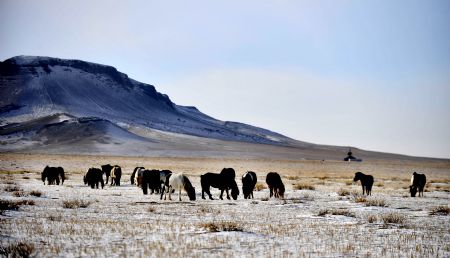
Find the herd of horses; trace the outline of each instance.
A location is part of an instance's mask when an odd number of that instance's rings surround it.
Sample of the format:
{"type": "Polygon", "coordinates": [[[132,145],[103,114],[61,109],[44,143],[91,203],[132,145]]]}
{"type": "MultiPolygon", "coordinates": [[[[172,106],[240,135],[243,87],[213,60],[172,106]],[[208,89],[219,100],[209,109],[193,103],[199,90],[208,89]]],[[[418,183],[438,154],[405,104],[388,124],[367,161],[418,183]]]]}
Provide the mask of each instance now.
{"type": "MultiPolygon", "coordinates": [[[[160,194],[160,199],[166,200],[168,194],[171,201],[171,194],[177,191],[180,202],[181,200],[181,191],[184,190],[188,195],[191,202],[196,200],[195,189],[187,176],[182,173],[173,173],[169,170],[150,170],[143,167],[136,167],[133,171],[130,178],[130,183],[141,188],[144,195],[148,195],[148,190],[151,190],[151,194],[155,193],[160,194]]],[[[213,198],[210,192],[210,188],[218,188],[221,192],[219,198],[223,200],[223,194],[225,191],[228,199],[230,199],[230,190],[232,199],[236,200],[240,192],[235,179],[237,174],[233,168],[223,168],[220,173],[209,172],[200,176],[200,182],[202,190],[202,199],[205,199],[205,192],[212,201],[213,198]]],[[[83,179],[85,185],[89,185],[92,189],[106,186],[103,175],[105,175],[107,185],[110,177],[111,179],[110,186],[120,186],[120,182],[122,175],[122,170],[120,166],[107,164],[100,167],[102,168],[89,168],[83,179]]],[[[266,180],[270,193],[270,197],[280,198],[284,198],[285,187],[278,172],[269,172],[266,176],[266,180]]],[[[65,178],[64,169],[61,167],[52,167],[46,166],[41,175],[45,186],[46,179],[48,185],[64,183],[65,178]]],[[[253,198],[253,194],[257,181],[257,177],[255,172],[249,171],[242,175],[242,191],[245,199],[253,198]]],[[[411,178],[411,183],[409,188],[411,197],[415,197],[418,192],[423,198],[423,192],[426,182],[426,175],[414,172],[411,178]]],[[[374,178],[372,175],[366,175],[361,172],[355,172],[354,182],[361,181],[363,195],[371,195],[374,178]]]]}

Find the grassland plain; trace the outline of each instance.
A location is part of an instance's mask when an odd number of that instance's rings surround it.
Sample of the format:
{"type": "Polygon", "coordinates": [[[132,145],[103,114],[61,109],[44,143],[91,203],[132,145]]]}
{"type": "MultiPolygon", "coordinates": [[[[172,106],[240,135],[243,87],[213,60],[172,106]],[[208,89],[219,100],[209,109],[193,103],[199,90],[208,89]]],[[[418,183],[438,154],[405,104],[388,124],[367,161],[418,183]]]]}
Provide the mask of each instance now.
{"type": "MultiPolygon", "coordinates": [[[[159,257],[165,255],[196,257],[214,256],[227,257],[243,256],[248,257],[302,257],[317,256],[328,257],[343,256],[366,257],[394,256],[403,257],[450,257],[450,220],[449,211],[450,187],[450,161],[435,160],[425,161],[378,160],[356,163],[336,161],[276,160],[225,158],[166,158],[17,154],[0,154],[0,208],[1,254],[30,254],[42,257],[70,257],[85,256],[108,257],[159,257]],[[286,198],[282,200],[269,199],[268,189],[262,187],[254,193],[254,200],[244,200],[241,193],[237,201],[201,200],[200,175],[206,172],[218,172],[224,167],[233,167],[237,173],[237,182],[241,188],[240,175],[249,170],[257,172],[259,184],[264,185],[266,172],[275,171],[280,173],[287,189],[286,198]],[[183,201],[161,201],[157,195],[143,195],[141,190],[129,183],[129,176],[135,166],[158,169],[166,169],[187,174],[196,188],[197,201],[189,202],[186,193],[182,194],[183,201]],[[82,177],[89,167],[97,167],[106,163],[122,165],[124,174],[120,188],[107,186],[102,190],[91,189],[82,184],[82,177]],[[64,166],[69,179],[61,186],[44,186],[40,178],[40,173],[45,165],[64,166]],[[424,198],[409,198],[408,187],[412,171],[420,171],[427,175],[428,181],[424,198]],[[373,195],[369,197],[361,196],[361,186],[351,181],[356,170],[375,176],[373,195]]],[[[217,197],[219,192],[213,188],[213,196],[217,197]]]]}

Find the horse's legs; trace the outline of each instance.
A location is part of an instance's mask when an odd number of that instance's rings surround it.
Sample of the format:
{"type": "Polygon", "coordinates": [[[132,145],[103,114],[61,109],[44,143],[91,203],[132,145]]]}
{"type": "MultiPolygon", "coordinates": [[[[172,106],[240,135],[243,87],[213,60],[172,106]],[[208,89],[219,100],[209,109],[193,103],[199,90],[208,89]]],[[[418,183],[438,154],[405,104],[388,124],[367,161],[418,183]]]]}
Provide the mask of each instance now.
{"type": "Polygon", "coordinates": [[[221,189],[220,199],[223,200],[223,195],[224,189],[221,189]]]}
{"type": "Polygon", "coordinates": [[[273,195],[273,188],[271,187],[269,187],[270,191],[270,199],[273,195]]]}
{"type": "Polygon", "coordinates": [[[203,187],[202,188],[202,199],[205,199],[204,192],[205,194],[205,191],[203,187]]]}
{"type": "Polygon", "coordinates": [[[228,187],[226,188],[225,188],[227,196],[227,199],[230,200],[229,191],[228,187]]]}
{"type": "Polygon", "coordinates": [[[161,191],[160,200],[162,200],[163,195],[165,191],[165,187],[164,184],[161,191]]]}
{"type": "MultiPolygon", "coordinates": [[[[172,200],[172,191],[169,191],[169,200],[173,201],[172,200]]],[[[171,188],[169,185],[169,190],[171,188]]]]}
{"type": "Polygon", "coordinates": [[[179,188],[179,201],[181,201],[181,188],[179,188]]]}

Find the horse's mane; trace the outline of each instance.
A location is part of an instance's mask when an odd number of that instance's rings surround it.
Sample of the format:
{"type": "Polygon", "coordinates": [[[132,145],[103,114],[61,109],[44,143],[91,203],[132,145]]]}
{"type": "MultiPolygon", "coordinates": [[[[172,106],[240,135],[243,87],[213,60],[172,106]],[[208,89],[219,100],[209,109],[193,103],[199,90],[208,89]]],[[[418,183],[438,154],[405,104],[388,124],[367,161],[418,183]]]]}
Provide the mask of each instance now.
{"type": "Polygon", "coordinates": [[[186,191],[191,188],[192,188],[192,185],[189,179],[188,178],[188,177],[183,174],[182,173],[183,180],[183,184],[184,188],[186,191]]]}

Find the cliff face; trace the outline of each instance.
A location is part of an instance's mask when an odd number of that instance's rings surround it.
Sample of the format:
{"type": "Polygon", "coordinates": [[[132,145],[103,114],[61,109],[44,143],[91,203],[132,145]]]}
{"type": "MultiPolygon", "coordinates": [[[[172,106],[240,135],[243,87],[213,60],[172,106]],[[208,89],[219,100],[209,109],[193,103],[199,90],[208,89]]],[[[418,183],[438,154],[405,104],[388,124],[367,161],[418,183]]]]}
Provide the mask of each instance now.
{"type": "Polygon", "coordinates": [[[177,105],[171,101],[167,95],[159,93],[154,86],[130,79],[127,75],[118,71],[113,67],[76,60],[65,60],[56,58],[42,57],[19,56],[0,62],[0,93],[2,97],[0,101],[0,124],[4,126],[14,123],[21,123],[58,114],[65,114],[76,118],[89,117],[94,117],[106,120],[120,127],[137,126],[169,132],[230,141],[271,144],[276,145],[297,145],[302,143],[273,132],[241,123],[219,121],[204,114],[194,107],[186,107],[177,105]]]}

